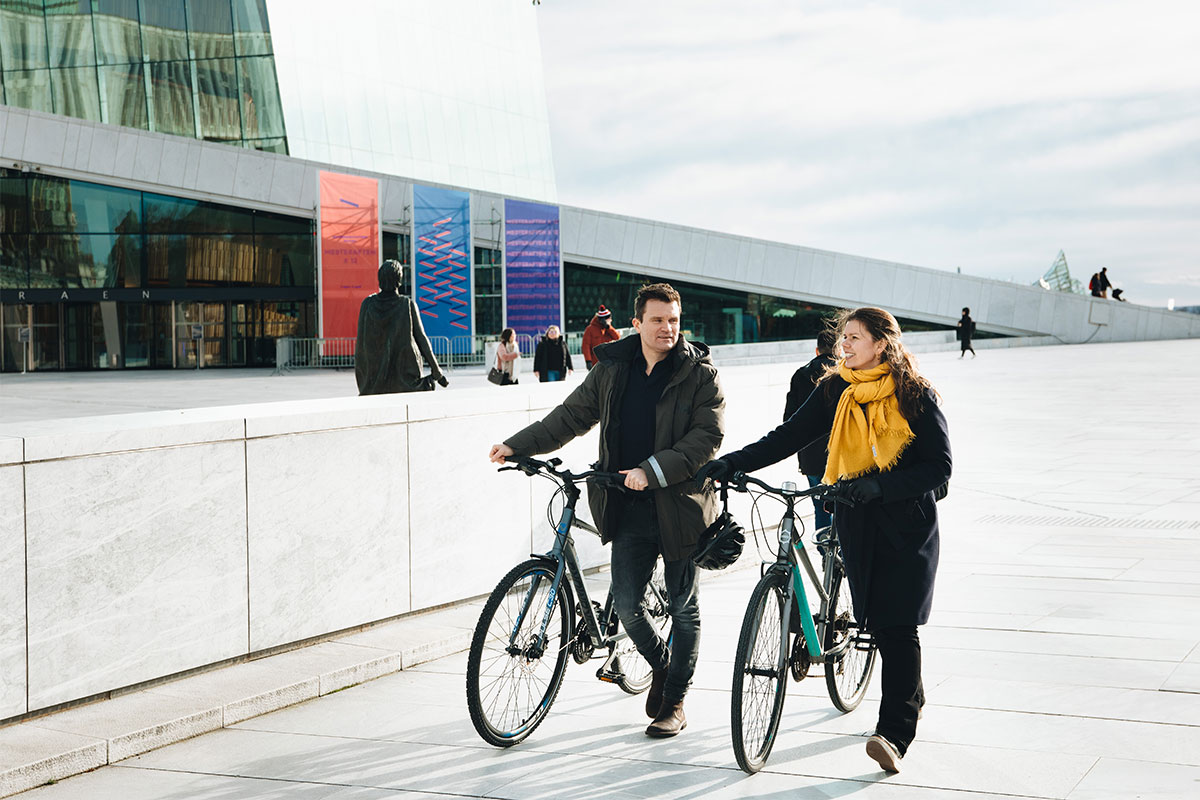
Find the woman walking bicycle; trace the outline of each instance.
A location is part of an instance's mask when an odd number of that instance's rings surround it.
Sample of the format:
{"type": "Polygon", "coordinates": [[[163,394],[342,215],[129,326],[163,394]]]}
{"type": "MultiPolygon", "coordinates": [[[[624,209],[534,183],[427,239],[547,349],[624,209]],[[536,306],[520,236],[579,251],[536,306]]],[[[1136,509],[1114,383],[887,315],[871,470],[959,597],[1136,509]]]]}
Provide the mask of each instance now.
{"type": "Polygon", "coordinates": [[[885,310],[867,307],[841,312],[836,323],[844,357],[823,377],[808,399],[788,420],[756,442],[703,466],[696,479],[726,478],[737,472],[751,472],[782,460],[828,433],[830,440],[824,483],[846,482],[845,490],[857,505],[835,511],[856,621],[871,632],[881,659],[881,701],[877,726],[866,747],[867,754],[888,772],[896,772],[914,737],[924,699],[918,626],[928,621],[940,548],[935,494],[947,484],[951,470],[951,456],[946,423],[931,383],[918,372],[915,358],[902,346],[898,321],[885,310]]]}

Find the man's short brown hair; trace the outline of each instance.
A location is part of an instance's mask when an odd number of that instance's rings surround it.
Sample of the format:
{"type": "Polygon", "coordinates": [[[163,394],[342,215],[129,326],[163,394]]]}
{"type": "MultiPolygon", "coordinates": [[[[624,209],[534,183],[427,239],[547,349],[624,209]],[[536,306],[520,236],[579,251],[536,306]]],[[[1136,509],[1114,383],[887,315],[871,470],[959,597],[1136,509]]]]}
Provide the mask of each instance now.
{"type": "Polygon", "coordinates": [[[655,283],[657,284],[643,285],[639,290],[635,302],[635,318],[641,321],[647,301],[652,299],[668,303],[681,303],[681,298],[677,290],[667,283],[655,283]]]}

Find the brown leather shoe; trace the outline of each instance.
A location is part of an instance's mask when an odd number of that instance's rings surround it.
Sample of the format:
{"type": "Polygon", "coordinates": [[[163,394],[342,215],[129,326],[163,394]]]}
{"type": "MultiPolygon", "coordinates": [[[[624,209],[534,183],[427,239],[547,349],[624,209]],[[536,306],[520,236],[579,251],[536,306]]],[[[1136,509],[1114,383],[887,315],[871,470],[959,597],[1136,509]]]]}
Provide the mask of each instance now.
{"type": "Polygon", "coordinates": [[[648,717],[652,719],[657,718],[662,702],[663,692],[667,676],[667,669],[655,669],[652,673],[652,680],[647,693],[645,710],[648,717]]]}
{"type": "Polygon", "coordinates": [[[653,722],[646,728],[646,735],[653,737],[660,738],[675,736],[687,726],[686,718],[684,713],[682,700],[673,702],[664,700],[658,714],[653,722]]]}

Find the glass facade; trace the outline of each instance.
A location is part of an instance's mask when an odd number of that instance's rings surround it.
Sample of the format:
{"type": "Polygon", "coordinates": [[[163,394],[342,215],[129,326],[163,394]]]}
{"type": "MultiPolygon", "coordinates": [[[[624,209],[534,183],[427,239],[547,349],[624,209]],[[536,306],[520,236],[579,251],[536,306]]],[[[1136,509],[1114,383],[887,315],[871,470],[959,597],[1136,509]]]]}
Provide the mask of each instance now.
{"type": "MultiPolygon", "coordinates": [[[[679,291],[682,298],[682,325],[687,337],[713,345],[806,339],[815,338],[827,319],[838,308],[804,301],[746,292],[710,285],[670,280],[671,285],[679,291]]],[[[660,282],[664,279],[630,272],[621,272],[572,263],[564,263],[564,278],[567,328],[572,332],[582,331],[590,321],[599,304],[604,304],[613,311],[613,325],[627,328],[633,315],[635,296],[642,285],[660,282]]],[[[899,318],[904,331],[947,330],[946,326],[899,318]]]]}
{"type": "Polygon", "coordinates": [[[286,154],[288,150],[265,0],[0,0],[0,102],[13,106],[106,123],[226,143],[286,154]]]}
{"type": "Polygon", "coordinates": [[[195,366],[198,356],[204,366],[254,366],[274,363],[274,339],[284,335],[312,336],[315,329],[315,241],[313,220],[32,173],[0,170],[0,304],[0,370],[195,366]],[[29,348],[19,346],[20,328],[32,330],[29,348]],[[202,338],[193,340],[193,326],[199,324],[202,338]]]}
{"type": "Polygon", "coordinates": [[[483,336],[498,335],[503,329],[503,297],[502,252],[498,249],[474,247],[474,298],[475,334],[483,336]]]}

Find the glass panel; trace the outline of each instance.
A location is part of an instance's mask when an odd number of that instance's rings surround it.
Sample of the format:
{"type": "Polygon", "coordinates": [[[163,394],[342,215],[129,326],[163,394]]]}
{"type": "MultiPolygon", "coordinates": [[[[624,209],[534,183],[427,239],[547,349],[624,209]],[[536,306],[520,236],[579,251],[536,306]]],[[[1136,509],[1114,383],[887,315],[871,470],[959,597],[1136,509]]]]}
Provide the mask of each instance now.
{"type": "Polygon", "coordinates": [[[250,233],[253,229],[253,216],[252,211],[200,201],[146,193],[144,197],[147,231],[157,233],[209,232],[214,233],[250,233]]]}
{"type": "Polygon", "coordinates": [[[266,234],[255,237],[258,253],[256,283],[261,286],[314,286],[314,277],[313,238],[310,234],[300,235],[266,234]]]}
{"type": "Polygon", "coordinates": [[[5,70],[27,70],[47,67],[49,63],[47,56],[45,25],[41,0],[0,0],[0,65],[5,70]]]}
{"type": "Polygon", "coordinates": [[[266,152],[269,152],[287,155],[288,151],[286,139],[282,138],[275,138],[273,139],[264,139],[252,140],[245,142],[248,148],[266,152]]]}
{"type": "Polygon", "coordinates": [[[0,288],[27,288],[29,283],[27,255],[28,251],[28,235],[22,234],[0,233],[0,288]]]}
{"type": "Polygon", "coordinates": [[[52,67],[69,67],[93,65],[97,64],[91,12],[91,0],[52,0],[46,4],[46,21],[49,44],[49,62],[52,67]]]}
{"type": "Polygon", "coordinates": [[[255,254],[252,237],[248,235],[211,235],[190,234],[186,235],[154,235],[147,238],[148,285],[175,288],[241,285],[245,286],[254,285],[254,270],[255,254]]]}
{"type": "Polygon", "coordinates": [[[82,68],[56,69],[50,71],[55,110],[57,114],[100,122],[101,118],[99,90],[95,66],[82,68]]]}
{"type": "Polygon", "coordinates": [[[201,136],[206,139],[229,140],[240,140],[242,135],[235,63],[233,59],[196,61],[197,84],[201,121],[201,136]]]}
{"type": "Polygon", "coordinates": [[[153,130],[166,133],[195,137],[195,127],[190,65],[186,62],[150,63],[153,118],[153,130]]]}
{"type": "Polygon", "coordinates": [[[18,172],[13,171],[0,176],[0,233],[22,232],[27,230],[27,206],[26,199],[27,183],[24,177],[18,172]]]}
{"type": "Polygon", "coordinates": [[[233,20],[229,0],[192,0],[189,6],[190,39],[193,57],[197,59],[224,58],[232,57],[234,53],[233,20]]]}
{"type": "Polygon", "coordinates": [[[6,72],[4,76],[5,99],[6,105],[50,113],[54,113],[50,81],[49,70],[42,70],[6,72]]]}
{"type": "Polygon", "coordinates": [[[75,234],[39,234],[31,237],[32,252],[30,281],[33,288],[101,288],[136,287],[140,284],[141,236],[118,234],[79,235],[75,234]]]}
{"type": "Polygon", "coordinates": [[[273,52],[266,6],[266,0],[233,0],[236,45],[238,55],[265,55],[273,52]]]}
{"type": "Polygon", "coordinates": [[[142,50],[137,0],[93,0],[93,21],[98,64],[121,64],[138,63],[142,61],[142,50]]]}
{"type": "Polygon", "coordinates": [[[141,5],[142,33],[144,52],[148,61],[168,61],[185,60],[189,57],[187,41],[185,8],[182,0],[142,0],[141,5]]]}
{"type": "Polygon", "coordinates": [[[225,364],[225,303],[208,303],[187,302],[177,304],[177,323],[176,327],[178,367],[196,367],[196,349],[202,353],[202,366],[221,366],[225,364]],[[201,324],[204,338],[199,343],[191,339],[191,327],[193,323],[201,324]]]}
{"type": "Polygon", "coordinates": [[[33,313],[31,356],[29,370],[60,369],[59,306],[56,304],[34,304],[32,308],[33,313]]]}
{"type": "Polygon", "coordinates": [[[102,104],[103,121],[109,124],[142,129],[148,129],[148,119],[146,99],[146,89],[143,77],[143,68],[141,64],[106,66],[98,68],[98,74],[102,104]]]}
{"type": "Polygon", "coordinates": [[[36,231],[48,231],[88,233],[116,233],[136,234],[140,232],[139,224],[141,203],[140,192],[81,181],[70,181],[49,177],[37,177],[30,182],[32,228],[36,231]]]}
{"type": "Polygon", "coordinates": [[[256,58],[244,58],[238,60],[241,77],[244,135],[245,139],[257,139],[286,136],[273,57],[256,58]]]}
{"type": "Polygon", "coordinates": [[[10,372],[19,372],[27,368],[27,346],[19,341],[19,329],[28,325],[28,307],[24,305],[8,305],[0,307],[0,370],[10,372]]]}

